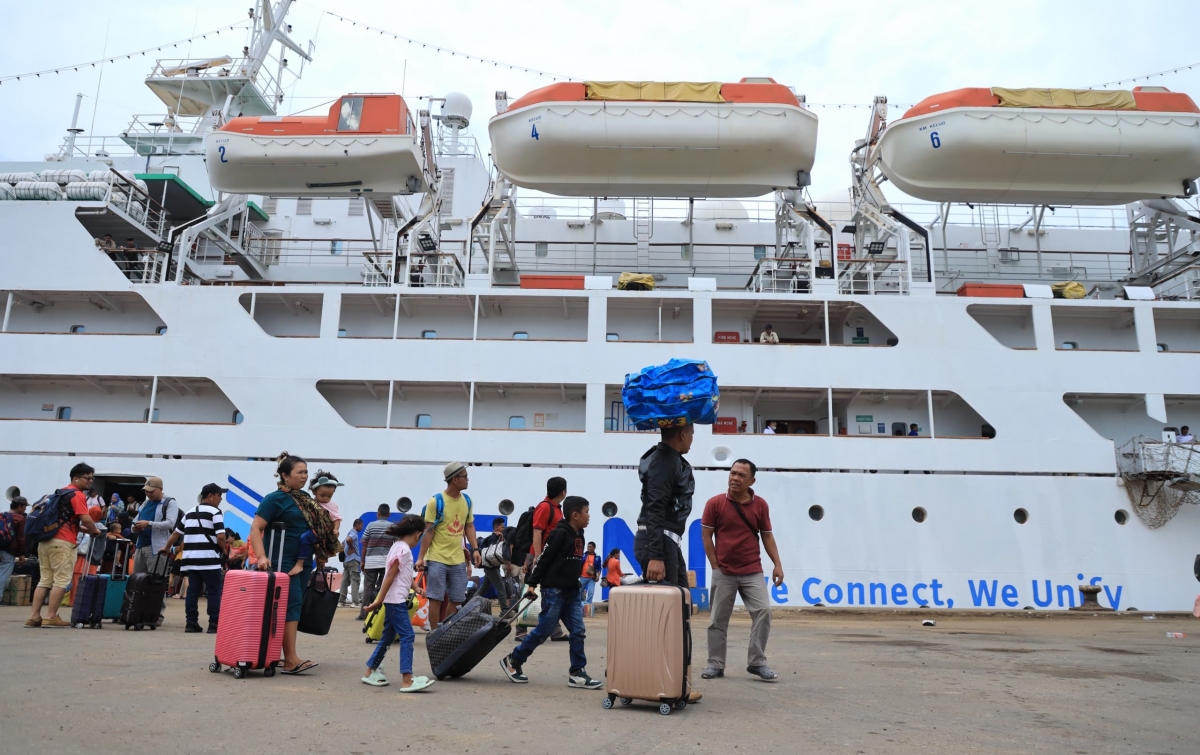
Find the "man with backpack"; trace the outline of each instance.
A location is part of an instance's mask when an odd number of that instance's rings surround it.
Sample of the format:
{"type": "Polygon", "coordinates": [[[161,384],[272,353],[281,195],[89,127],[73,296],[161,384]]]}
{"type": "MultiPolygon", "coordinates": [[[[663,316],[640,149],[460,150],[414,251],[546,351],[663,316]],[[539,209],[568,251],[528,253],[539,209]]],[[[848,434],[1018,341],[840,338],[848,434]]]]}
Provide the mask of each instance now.
{"type": "Polygon", "coordinates": [[[17,496],[12,499],[9,512],[0,514],[0,596],[2,596],[17,564],[24,563],[25,547],[24,531],[26,518],[25,513],[28,502],[24,497],[17,496]]]}
{"type": "Polygon", "coordinates": [[[415,565],[417,571],[426,571],[426,596],[429,608],[429,627],[436,628],[442,620],[451,617],[466,599],[467,572],[463,544],[464,534],[471,545],[470,551],[473,564],[479,566],[480,558],[470,499],[465,492],[468,486],[467,464],[461,462],[451,462],[444,467],[445,490],[431,498],[424,510],[426,529],[420,542],[419,558],[415,565]],[[441,602],[448,598],[451,605],[445,616],[441,616],[441,602]]]}
{"type": "Polygon", "coordinates": [[[40,578],[33,595],[31,614],[24,626],[30,628],[47,627],[70,627],[70,623],[61,619],[57,613],[72,579],[75,562],[78,532],[81,529],[94,537],[102,535],[89,516],[85,491],[91,487],[94,477],[94,468],[84,463],[77,463],[70,471],[70,484],[65,488],[58,490],[35,503],[26,519],[24,534],[27,542],[36,542],[40,569],[40,578]],[[40,610],[49,597],[49,616],[43,618],[40,610]]]}
{"type": "Polygon", "coordinates": [[[766,663],[765,649],[769,636],[771,621],[770,603],[759,550],[759,539],[774,565],[772,578],[776,586],[783,584],[784,574],[776,543],[773,537],[768,505],[751,487],[755,481],[756,467],[750,460],[740,459],[731,464],[727,492],[713,497],[706,504],[701,520],[705,552],[712,571],[711,584],[711,614],[707,632],[709,658],[701,678],[710,679],[724,677],[728,625],[736,597],[740,594],[752,621],[748,651],[747,672],[765,681],[774,681],[779,677],[766,663]]]}
{"type": "Polygon", "coordinates": [[[154,567],[156,556],[162,549],[178,524],[180,513],[178,505],[174,498],[163,496],[163,480],[158,477],[149,477],[143,488],[146,494],[146,500],[137,515],[133,528],[135,543],[134,574],[150,572],[154,567]]]}
{"type": "MultiPolygon", "coordinates": [[[[555,529],[563,517],[562,502],[567,496],[567,481],[561,477],[548,478],[546,496],[534,509],[528,525],[530,540],[524,567],[525,574],[530,573],[537,558],[542,552],[549,537],[549,533],[555,529]]],[[[567,641],[569,637],[560,624],[555,625],[550,641],[567,641]]],[[[515,637],[516,641],[523,639],[529,628],[520,627],[515,637]]],[[[525,518],[518,525],[518,539],[520,547],[525,545],[521,528],[525,518]]]]}

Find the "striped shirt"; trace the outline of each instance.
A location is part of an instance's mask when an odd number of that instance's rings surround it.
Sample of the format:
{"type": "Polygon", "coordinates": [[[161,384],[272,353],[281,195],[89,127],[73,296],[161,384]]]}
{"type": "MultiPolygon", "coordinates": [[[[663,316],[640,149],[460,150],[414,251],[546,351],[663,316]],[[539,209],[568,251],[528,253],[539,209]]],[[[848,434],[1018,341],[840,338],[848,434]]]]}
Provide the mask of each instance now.
{"type": "Polygon", "coordinates": [[[176,530],[183,538],[183,555],[181,571],[221,569],[221,555],[217,543],[217,534],[224,532],[223,515],[219,508],[205,504],[201,504],[185,514],[176,530]]]}
{"type": "Polygon", "coordinates": [[[363,555],[362,569],[385,569],[389,550],[396,540],[393,536],[387,534],[387,529],[392,525],[388,519],[376,520],[366,526],[361,537],[361,551],[363,555]]]}

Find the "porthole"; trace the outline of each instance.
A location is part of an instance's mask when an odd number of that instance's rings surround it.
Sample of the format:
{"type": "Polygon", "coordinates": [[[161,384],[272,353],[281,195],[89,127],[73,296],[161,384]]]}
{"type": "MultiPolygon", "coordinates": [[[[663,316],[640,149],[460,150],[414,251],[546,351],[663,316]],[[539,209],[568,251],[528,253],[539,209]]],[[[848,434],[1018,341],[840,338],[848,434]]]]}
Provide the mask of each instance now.
{"type": "Polygon", "coordinates": [[[399,512],[406,513],[410,511],[412,507],[412,503],[410,498],[406,496],[402,496],[396,500],[396,507],[399,512]]]}
{"type": "Polygon", "coordinates": [[[927,517],[927,511],[922,507],[915,507],[911,513],[913,520],[918,523],[923,523],[927,517]]]}
{"type": "Polygon", "coordinates": [[[1129,517],[1128,512],[1122,509],[1118,509],[1114,515],[1115,522],[1119,525],[1125,525],[1128,521],[1129,517]]]}
{"type": "Polygon", "coordinates": [[[1028,520],[1028,512],[1023,508],[1019,508],[1014,511],[1013,516],[1015,521],[1019,524],[1025,524],[1028,520]]]}
{"type": "Polygon", "coordinates": [[[607,501],[602,505],[601,510],[602,514],[607,518],[615,517],[618,511],[618,507],[616,503],[611,501],[607,501]]]}
{"type": "Polygon", "coordinates": [[[809,508],[808,515],[814,521],[819,521],[823,519],[824,513],[823,507],[819,505],[814,505],[809,508]]]}

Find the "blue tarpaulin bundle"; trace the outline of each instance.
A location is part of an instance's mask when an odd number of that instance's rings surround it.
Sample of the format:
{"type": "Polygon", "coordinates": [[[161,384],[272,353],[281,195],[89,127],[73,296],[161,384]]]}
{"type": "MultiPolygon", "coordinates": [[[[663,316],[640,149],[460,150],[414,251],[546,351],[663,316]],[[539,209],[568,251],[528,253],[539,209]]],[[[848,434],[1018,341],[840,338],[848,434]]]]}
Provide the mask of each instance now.
{"type": "Polygon", "coordinates": [[[626,413],[639,430],[647,430],[692,424],[711,424],[716,421],[719,402],[719,391],[716,377],[706,362],[701,360],[672,359],[667,364],[648,367],[637,373],[627,375],[622,393],[622,398],[626,413]]]}

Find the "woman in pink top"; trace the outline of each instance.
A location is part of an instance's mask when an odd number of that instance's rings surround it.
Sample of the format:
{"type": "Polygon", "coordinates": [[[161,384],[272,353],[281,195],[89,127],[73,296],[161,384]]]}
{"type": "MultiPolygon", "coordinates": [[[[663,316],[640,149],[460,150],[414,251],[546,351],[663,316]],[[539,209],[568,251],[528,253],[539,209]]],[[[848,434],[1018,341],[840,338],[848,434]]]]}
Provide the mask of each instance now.
{"type": "Polygon", "coordinates": [[[365,610],[369,613],[383,605],[385,612],[383,633],[367,663],[367,674],[362,679],[362,683],[379,687],[386,686],[389,682],[379,669],[390,645],[399,636],[401,646],[399,666],[402,677],[401,692],[418,692],[429,688],[435,681],[424,676],[412,677],[415,634],[409,619],[407,601],[414,574],[412,549],[423,534],[426,525],[423,516],[410,514],[388,528],[387,534],[397,538],[386,556],[386,572],[376,598],[365,610]]]}

